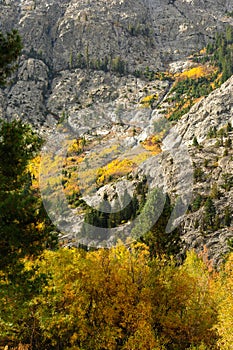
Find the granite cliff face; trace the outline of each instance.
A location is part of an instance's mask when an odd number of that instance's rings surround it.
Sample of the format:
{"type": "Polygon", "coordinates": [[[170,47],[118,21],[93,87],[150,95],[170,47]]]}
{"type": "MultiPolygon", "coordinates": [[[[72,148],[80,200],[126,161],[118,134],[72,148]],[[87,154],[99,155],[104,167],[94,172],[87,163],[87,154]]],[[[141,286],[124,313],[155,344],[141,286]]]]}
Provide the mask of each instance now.
{"type": "MultiPolygon", "coordinates": [[[[120,143],[122,156],[134,159],[142,153],[142,142],[158,131],[154,125],[165,118],[163,112],[168,107],[167,98],[171,92],[172,82],[168,79],[145,79],[140,72],[165,71],[178,72],[192,64],[187,57],[200,49],[228,24],[233,25],[233,2],[229,0],[216,1],[210,0],[110,0],[93,1],[87,0],[33,1],[1,0],[0,5],[0,30],[8,30],[18,28],[23,40],[24,46],[18,69],[10,85],[0,91],[0,116],[7,119],[19,118],[29,121],[32,125],[47,136],[55,131],[54,142],[59,141],[57,126],[64,120],[74,129],[79,137],[83,136],[98,149],[98,143],[103,142],[99,147],[109,148],[120,143]],[[153,106],[144,107],[143,100],[147,96],[154,96],[153,106]]],[[[232,184],[232,131],[218,131],[228,124],[233,125],[232,115],[233,109],[233,81],[231,77],[225,84],[198,102],[181,119],[174,128],[170,125],[168,134],[163,140],[162,146],[163,152],[156,156],[156,163],[150,158],[132,173],[132,177],[145,175],[152,181],[152,185],[164,188],[174,201],[187,189],[188,194],[187,198],[183,198],[189,208],[189,213],[179,212],[182,219],[181,232],[184,248],[202,248],[206,243],[210,255],[215,261],[219,261],[221,254],[227,252],[227,240],[233,237],[232,228],[232,209],[229,213],[231,225],[224,225],[226,212],[233,205],[232,184]],[[216,213],[219,223],[214,231],[203,228],[204,203],[209,196],[213,197],[216,213]],[[192,210],[192,204],[198,195],[203,197],[199,209],[192,210]],[[216,129],[215,135],[209,138],[210,128],[216,129]],[[193,146],[194,136],[200,146],[193,146]],[[184,154],[188,163],[182,163],[184,154]],[[215,195],[211,194],[215,187],[215,195]]],[[[102,186],[95,197],[89,199],[89,205],[96,204],[96,198],[102,199],[106,191],[114,198],[114,189],[118,188],[123,194],[125,179],[123,175],[123,181],[102,186]]],[[[83,220],[82,214],[74,227],[67,221],[70,232],[64,239],[74,245],[83,220]]],[[[108,159],[105,154],[105,164],[120,154],[114,154],[108,159]]],[[[85,153],[86,157],[92,157],[92,150],[88,149],[85,153]]]]}
{"type": "MultiPolygon", "coordinates": [[[[125,0],[117,1],[111,0],[93,1],[85,0],[79,1],[65,0],[61,1],[13,0],[2,0],[0,4],[0,29],[9,30],[14,27],[19,29],[23,39],[24,48],[23,55],[19,63],[19,70],[13,84],[9,89],[5,89],[1,97],[4,115],[10,118],[19,116],[29,120],[35,124],[43,124],[47,121],[54,122],[51,112],[51,100],[53,105],[52,112],[57,113],[66,110],[77,108],[78,102],[83,106],[83,101],[78,100],[85,89],[85,102],[94,103],[95,85],[100,89],[96,99],[106,99],[106,93],[100,90],[106,88],[102,81],[109,80],[109,76],[104,74],[90,75],[89,68],[94,65],[110,71],[110,84],[114,92],[108,90],[108,97],[111,101],[117,98],[115,91],[126,83],[120,79],[114,82],[114,65],[122,63],[122,69],[132,73],[136,70],[144,70],[147,66],[155,71],[159,69],[167,69],[169,63],[182,59],[201,48],[212,38],[217,30],[222,30],[227,23],[232,24],[233,19],[226,14],[233,12],[233,3],[229,0],[215,1],[211,0],[207,1],[197,0],[188,1],[180,0],[125,0]]],[[[134,89],[138,87],[134,82],[134,89]]]]}

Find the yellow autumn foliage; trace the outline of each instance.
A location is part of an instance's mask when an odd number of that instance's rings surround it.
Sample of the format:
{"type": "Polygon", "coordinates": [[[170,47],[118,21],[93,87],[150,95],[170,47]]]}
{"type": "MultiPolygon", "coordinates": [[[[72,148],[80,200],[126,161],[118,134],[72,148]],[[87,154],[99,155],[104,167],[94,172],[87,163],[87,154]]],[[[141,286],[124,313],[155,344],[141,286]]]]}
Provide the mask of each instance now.
{"type": "Polygon", "coordinates": [[[153,102],[157,100],[158,97],[157,94],[154,94],[146,96],[145,97],[141,99],[140,104],[142,106],[146,108],[149,108],[153,102]]]}
{"type": "Polygon", "coordinates": [[[99,169],[97,175],[97,183],[100,184],[106,183],[108,181],[113,178],[115,178],[126,175],[133,170],[133,169],[135,165],[132,160],[126,159],[121,160],[117,159],[115,159],[104,167],[99,169]]]}
{"type": "Polygon", "coordinates": [[[199,257],[194,251],[188,252],[183,262],[178,264],[174,258],[170,257],[151,258],[149,248],[143,243],[128,241],[125,247],[120,241],[115,247],[86,252],[80,249],[61,248],[55,251],[46,251],[37,259],[24,259],[26,276],[31,276],[28,282],[30,292],[34,282],[38,289],[27,299],[20,289],[9,283],[4,273],[0,272],[2,282],[0,291],[2,299],[0,314],[0,346],[12,345],[15,350],[18,343],[29,344],[29,339],[36,345],[34,349],[57,349],[62,345],[63,350],[117,350],[164,350],[168,349],[191,350],[232,350],[233,304],[233,252],[228,258],[225,266],[221,267],[220,272],[213,269],[206,250],[199,257]]]}
{"type": "Polygon", "coordinates": [[[219,278],[219,284],[216,290],[217,298],[219,299],[219,303],[218,322],[216,328],[219,334],[219,338],[218,345],[221,350],[231,350],[233,346],[233,253],[231,253],[225,266],[219,278]]]}
{"type": "Polygon", "coordinates": [[[34,188],[38,188],[39,184],[39,170],[40,166],[41,158],[42,157],[38,156],[31,160],[28,166],[28,169],[32,176],[32,185],[34,188]]]}
{"type": "Polygon", "coordinates": [[[84,150],[84,146],[86,145],[86,141],[85,137],[82,137],[80,138],[67,141],[67,154],[70,155],[79,154],[83,152],[84,150]]]}
{"type": "Polygon", "coordinates": [[[201,55],[205,55],[207,51],[206,47],[202,49],[201,48],[200,53],[201,55]]]}
{"type": "Polygon", "coordinates": [[[178,81],[186,79],[186,78],[195,79],[202,77],[207,76],[216,71],[217,70],[213,67],[209,67],[202,65],[199,66],[191,68],[190,69],[176,75],[178,81]]]}

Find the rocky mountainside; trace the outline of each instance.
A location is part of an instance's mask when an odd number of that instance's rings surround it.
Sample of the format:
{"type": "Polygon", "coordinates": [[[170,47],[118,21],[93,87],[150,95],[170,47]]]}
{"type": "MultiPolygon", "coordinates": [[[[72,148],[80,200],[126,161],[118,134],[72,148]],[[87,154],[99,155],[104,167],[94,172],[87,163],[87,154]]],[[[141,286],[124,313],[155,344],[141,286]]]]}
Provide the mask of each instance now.
{"type": "MultiPolygon", "coordinates": [[[[145,139],[146,135],[150,135],[152,126],[155,127],[154,133],[158,132],[156,124],[165,119],[159,107],[152,110],[144,110],[136,114],[131,114],[130,124],[102,125],[86,134],[86,140],[92,145],[85,148],[84,154],[87,162],[79,164],[79,159],[74,156],[67,158],[72,160],[66,170],[67,171],[76,164],[79,172],[78,176],[83,199],[91,206],[97,208],[106,193],[114,209],[116,194],[124,207],[125,189],[132,196],[142,179],[146,179],[149,190],[157,187],[168,193],[175,207],[172,219],[176,225],[180,224],[180,231],[184,249],[194,248],[198,250],[206,246],[210,256],[215,263],[220,261],[229,248],[227,242],[233,238],[232,223],[233,188],[233,118],[233,76],[218,89],[192,107],[189,113],[183,116],[173,128],[169,122],[167,133],[161,143],[162,152],[156,155],[151,154],[143,160],[146,151],[142,147],[141,140],[145,139]],[[137,163],[136,159],[140,159],[139,165],[134,169],[129,170],[116,178],[108,181],[96,190],[96,175],[104,164],[109,164],[117,158],[132,160],[137,163]],[[208,223],[208,201],[212,202],[212,212],[210,216],[211,223],[208,223]],[[133,124],[142,126],[132,133],[133,124]],[[93,175],[88,170],[90,166],[93,170],[93,175]],[[92,187],[94,183],[94,192],[89,193],[92,187]]],[[[75,211],[63,211],[57,211],[57,223],[67,234],[62,236],[65,242],[72,245],[78,242],[93,245],[102,244],[107,245],[113,243],[124,235],[129,236],[135,221],[120,226],[110,232],[109,239],[103,243],[101,240],[87,239],[86,234],[82,235],[81,227],[84,221],[84,212],[79,213],[79,220],[75,215],[75,211]]],[[[64,133],[59,131],[56,138],[52,134],[51,143],[64,133]]],[[[70,118],[70,124],[75,121],[70,118]]],[[[45,168],[50,166],[45,162],[45,168]]],[[[59,193],[55,184],[55,191],[59,193]]],[[[57,148],[61,147],[61,142],[57,148]]]]}
{"type": "MultiPolygon", "coordinates": [[[[226,24],[233,22],[232,17],[228,15],[233,11],[233,3],[229,0],[216,1],[190,0],[124,0],[118,1],[110,0],[95,1],[83,0],[79,1],[69,0],[51,1],[23,0],[1,0],[0,5],[0,29],[9,30],[14,27],[19,29],[23,39],[24,48],[23,55],[19,63],[19,69],[14,81],[10,88],[3,91],[0,98],[3,115],[11,118],[17,116],[23,117],[36,125],[47,123],[53,124],[64,110],[70,113],[78,108],[101,101],[117,100],[118,95],[124,94],[125,81],[114,77],[116,71],[135,73],[148,67],[156,71],[160,69],[164,70],[168,68],[168,64],[181,59],[201,48],[214,37],[215,32],[223,29],[226,24]],[[89,73],[93,66],[99,73],[89,73]],[[100,70],[111,73],[101,73],[100,70]]],[[[129,78],[129,83],[135,91],[137,82],[129,78]]]]}
{"type": "MultiPolygon", "coordinates": [[[[233,4],[231,0],[128,0],[74,1],[1,0],[0,5],[0,30],[18,28],[24,43],[23,54],[19,61],[18,69],[10,85],[0,91],[0,116],[7,119],[20,118],[28,121],[48,138],[47,145],[55,159],[68,132],[70,141],[76,140],[68,154],[66,165],[61,167],[55,166],[61,181],[73,206],[84,199],[91,206],[97,207],[107,193],[112,206],[116,205],[116,192],[122,202],[126,192],[132,195],[146,177],[149,189],[158,186],[168,193],[175,207],[173,218],[177,224],[181,222],[181,233],[184,249],[192,247],[201,249],[206,244],[210,256],[216,263],[227,250],[227,241],[233,237],[232,226],[233,182],[232,173],[233,79],[231,78],[207,97],[196,99],[193,107],[176,124],[167,120],[174,95],[174,80],[170,79],[190,68],[198,66],[190,57],[199,51],[228,25],[233,25],[233,4]],[[76,192],[74,183],[77,179],[77,171],[80,189],[76,192]]],[[[67,244],[75,244],[81,240],[80,235],[85,214],[82,207],[77,216],[73,211],[65,215],[58,211],[56,220],[66,233],[62,238],[67,244]]],[[[130,220],[125,220],[124,225],[120,225],[104,244],[112,244],[116,238],[129,235],[131,228],[130,220]]],[[[58,185],[55,179],[49,183],[56,193],[58,185]]],[[[207,65],[207,76],[213,69],[207,65]]],[[[59,207],[61,203],[55,203],[55,208],[59,207]]],[[[98,245],[93,239],[91,244],[98,245]]],[[[83,244],[91,243],[83,240],[83,244]]]]}

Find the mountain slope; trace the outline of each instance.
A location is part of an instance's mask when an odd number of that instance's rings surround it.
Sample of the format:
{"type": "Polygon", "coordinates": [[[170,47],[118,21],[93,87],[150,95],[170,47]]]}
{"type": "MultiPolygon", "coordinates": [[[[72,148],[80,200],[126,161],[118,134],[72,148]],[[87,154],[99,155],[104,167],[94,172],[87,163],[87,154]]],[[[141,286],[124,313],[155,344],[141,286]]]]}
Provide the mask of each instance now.
{"type": "MultiPolygon", "coordinates": [[[[229,1],[186,1],[182,0],[170,1],[151,0],[93,1],[86,0],[78,1],[23,1],[19,2],[15,0],[0,2],[0,22],[2,30],[9,30],[13,27],[18,28],[22,36],[24,45],[24,55],[20,61],[19,70],[13,85],[9,90],[5,90],[1,98],[4,114],[10,117],[19,116],[28,119],[35,124],[42,124],[47,120],[53,120],[53,116],[50,112],[49,97],[57,94],[56,83],[62,75],[61,85],[66,79],[69,90],[69,105],[61,107],[65,109],[74,108],[80,91],[74,91],[73,87],[77,82],[75,69],[87,67],[87,71],[83,71],[84,77],[88,80],[91,67],[110,71],[113,76],[118,69],[124,74],[128,71],[132,73],[139,70],[144,71],[147,66],[154,70],[165,69],[170,62],[181,59],[203,47],[210,40],[214,37],[214,33],[233,21],[229,15],[233,10],[233,4],[229,1]],[[70,72],[74,72],[74,77],[70,80],[70,72]]],[[[100,85],[102,81],[96,81],[100,85]]]]}

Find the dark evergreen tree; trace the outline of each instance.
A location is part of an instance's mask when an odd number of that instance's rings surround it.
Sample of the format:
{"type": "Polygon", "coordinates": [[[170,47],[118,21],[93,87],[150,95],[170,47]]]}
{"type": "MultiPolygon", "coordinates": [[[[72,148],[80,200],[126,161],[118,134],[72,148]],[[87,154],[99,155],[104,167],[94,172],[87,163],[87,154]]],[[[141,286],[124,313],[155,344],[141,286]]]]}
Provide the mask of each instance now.
{"type": "Polygon", "coordinates": [[[136,194],[134,194],[132,200],[132,213],[131,218],[133,219],[137,216],[139,209],[139,202],[136,194]]]}
{"type": "Polygon", "coordinates": [[[33,132],[29,126],[23,124],[19,121],[14,121],[11,123],[1,122],[0,127],[0,269],[6,269],[16,266],[19,259],[28,256],[33,256],[40,253],[45,248],[52,247],[56,244],[56,240],[50,232],[50,223],[43,208],[41,201],[36,190],[32,189],[31,184],[31,176],[27,167],[29,162],[37,153],[41,146],[41,139],[33,132]]]}
{"type": "Polygon", "coordinates": [[[216,210],[212,199],[210,198],[212,197],[208,197],[205,203],[204,207],[205,211],[204,212],[204,223],[207,228],[213,228],[214,220],[216,214],[216,210]]]}
{"type": "Polygon", "coordinates": [[[233,129],[231,124],[229,121],[227,124],[227,131],[228,133],[232,131],[232,129],[233,129]]]}
{"type": "Polygon", "coordinates": [[[192,211],[194,212],[200,209],[200,206],[201,208],[203,198],[201,198],[203,197],[199,194],[198,193],[192,204],[192,211]]]}
{"type": "Polygon", "coordinates": [[[22,45],[20,36],[16,30],[12,30],[12,31],[5,34],[4,35],[1,31],[0,34],[0,86],[2,86],[6,84],[8,78],[16,68],[16,61],[20,54],[22,49],[22,45]]]}
{"type": "Polygon", "coordinates": [[[228,227],[231,225],[231,217],[232,215],[229,207],[226,207],[225,211],[224,209],[224,225],[228,227]]]}
{"type": "Polygon", "coordinates": [[[199,147],[199,144],[197,140],[196,135],[193,139],[193,146],[197,147],[198,145],[199,147]]]}
{"type": "Polygon", "coordinates": [[[157,222],[145,236],[143,240],[149,246],[150,250],[152,256],[160,256],[164,254],[167,255],[177,255],[180,251],[180,243],[181,245],[180,237],[180,233],[178,228],[173,229],[169,232],[166,232],[167,225],[170,217],[171,217],[173,207],[172,207],[170,202],[170,198],[166,194],[166,199],[163,211],[157,222]]]}
{"type": "MultiPolygon", "coordinates": [[[[37,153],[41,147],[42,141],[31,128],[19,121],[14,121],[10,123],[1,121],[0,126],[0,269],[14,276],[13,271],[20,271],[20,259],[26,256],[33,256],[40,253],[45,247],[54,247],[56,244],[56,237],[51,234],[50,224],[37,192],[31,188],[31,175],[28,170],[28,163],[37,153]]],[[[5,35],[0,32],[0,85],[6,84],[6,80],[12,73],[16,67],[16,61],[22,49],[21,38],[16,30],[13,30],[5,35]]]]}
{"type": "Polygon", "coordinates": [[[162,190],[156,188],[149,194],[147,200],[143,209],[137,221],[136,218],[135,226],[132,231],[133,235],[136,237],[140,236],[140,232],[145,232],[145,234],[139,238],[140,240],[148,245],[152,256],[160,256],[164,254],[169,255],[176,255],[180,250],[180,236],[179,229],[169,230],[169,232],[166,230],[169,219],[170,219],[173,208],[170,202],[170,198],[162,192],[162,190]]]}

